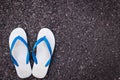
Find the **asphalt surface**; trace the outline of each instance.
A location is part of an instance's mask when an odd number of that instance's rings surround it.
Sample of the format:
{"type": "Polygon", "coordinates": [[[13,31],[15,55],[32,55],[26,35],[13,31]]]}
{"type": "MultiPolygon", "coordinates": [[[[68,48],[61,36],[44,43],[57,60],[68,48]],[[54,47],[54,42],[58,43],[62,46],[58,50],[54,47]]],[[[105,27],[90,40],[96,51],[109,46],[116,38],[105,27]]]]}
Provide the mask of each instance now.
{"type": "MultiPolygon", "coordinates": [[[[0,80],[21,80],[17,75],[14,66],[11,61],[9,53],[8,40],[11,31],[17,27],[21,27],[24,28],[28,36],[29,45],[30,50],[31,50],[36,40],[37,35],[39,30],[42,28],[46,27],[52,30],[55,36],[56,40],[56,45],[54,53],[50,67],[47,76],[43,79],[39,79],[42,80],[120,80],[120,0],[0,0],[0,80]]],[[[32,76],[24,80],[39,80],[37,79],[31,75],[32,76]]],[[[31,64],[33,64],[33,62],[31,59],[31,64]]]]}

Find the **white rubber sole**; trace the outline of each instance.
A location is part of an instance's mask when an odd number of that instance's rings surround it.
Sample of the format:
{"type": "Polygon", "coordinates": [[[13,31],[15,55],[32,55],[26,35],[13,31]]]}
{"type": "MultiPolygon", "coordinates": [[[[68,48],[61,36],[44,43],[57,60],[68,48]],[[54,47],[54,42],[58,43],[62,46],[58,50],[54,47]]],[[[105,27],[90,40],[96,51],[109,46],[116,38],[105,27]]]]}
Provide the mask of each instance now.
{"type": "MultiPolygon", "coordinates": [[[[18,40],[15,45],[12,52],[13,57],[15,58],[19,65],[18,68],[15,64],[15,67],[17,74],[20,78],[26,78],[30,76],[31,74],[31,68],[30,61],[27,65],[26,62],[26,58],[28,50],[27,49],[25,45],[19,40],[18,40]]],[[[9,40],[9,47],[10,47],[12,43],[15,38],[15,37],[20,36],[27,42],[27,37],[25,31],[21,28],[17,28],[13,30],[10,35],[9,40]]]]}
{"type": "MultiPolygon", "coordinates": [[[[33,66],[32,73],[34,77],[39,78],[44,78],[46,76],[49,66],[47,67],[45,67],[45,65],[50,58],[50,54],[45,42],[44,41],[42,42],[37,46],[36,51],[36,56],[38,63],[39,64],[35,64],[34,62],[33,66]]],[[[40,30],[38,34],[37,40],[44,36],[46,36],[46,37],[48,40],[50,44],[52,50],[52,54],[53,53],[55,45],[55,38],[51,30],[47,29],[48,28],[44,28],[40,30]]]]}

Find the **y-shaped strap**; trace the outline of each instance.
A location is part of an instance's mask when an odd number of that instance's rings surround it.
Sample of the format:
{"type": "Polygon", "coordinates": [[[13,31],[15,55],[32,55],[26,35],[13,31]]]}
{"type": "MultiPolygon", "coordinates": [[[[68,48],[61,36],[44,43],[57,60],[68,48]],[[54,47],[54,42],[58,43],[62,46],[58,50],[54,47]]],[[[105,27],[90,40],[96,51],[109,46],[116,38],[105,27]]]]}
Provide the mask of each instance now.
{"type": "Polygon", "coordinates": [[[50,54],[50,58],[45,65],[46,68],[50,63],[51,62],[52,50],[49,42],[47,38],[46,37],[45,35],[44,37],[40,38],[35,44],[33,48],[32,55],[33,59],[36,64],[38,64],[37,58],[36,57],[34,53],[35,49],[39,43],[40,44],[43,40],[46,44],[50,54]]]}
{"type": "MultiPolygon", "coordinates": [[[[28,49],[28,44],[27,43],[22,37],[18,36],[13,40],[13,41],[10,48],[10,55],[13,63],[17,66],[19,66],[18,63],[12,55],[12,53],[14,46],[17,41],[18,40],[19,40],[24,43],[27,48],[28,49]]],[[[26,60],[26,64],[28,64],[29,60],[29,56],[30,58],[29,54],[29,50],[28,50],[26,60]]]]}

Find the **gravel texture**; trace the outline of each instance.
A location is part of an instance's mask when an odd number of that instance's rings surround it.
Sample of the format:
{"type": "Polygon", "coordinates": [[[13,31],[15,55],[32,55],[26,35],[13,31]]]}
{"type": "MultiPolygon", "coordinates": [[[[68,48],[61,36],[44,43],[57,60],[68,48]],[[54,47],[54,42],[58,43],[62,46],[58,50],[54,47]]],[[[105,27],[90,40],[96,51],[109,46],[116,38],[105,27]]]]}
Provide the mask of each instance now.
{"type": "MultiPolygon", "coordinates": [[[[37,79],[31,75],[32,76],[27,79],[24,80],[120,80],[120,0],[0,0],[0,80],[21,80],[17,75],[14,66],[11,61],[9,53],[8,40],[11,31],[17,27],[20,27],[24,28],[28,36],[29,45],[30,50],[31,50],[36,40],[37,35],[39,30],[42,28],[46,27],[52,30],[55,35],[56,41],[56,45],[54,53],[50,67],[47,76],[43,79],[37,79]]],[[[31,64],[33,64],[33,62],[31,59],[31,64]]]]}

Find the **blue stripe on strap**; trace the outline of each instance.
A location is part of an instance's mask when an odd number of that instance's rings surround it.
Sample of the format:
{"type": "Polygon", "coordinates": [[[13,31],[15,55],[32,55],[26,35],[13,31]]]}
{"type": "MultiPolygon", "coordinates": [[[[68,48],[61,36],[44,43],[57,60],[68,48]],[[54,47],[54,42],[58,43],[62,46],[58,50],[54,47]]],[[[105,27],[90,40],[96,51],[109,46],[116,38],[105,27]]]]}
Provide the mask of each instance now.
{"type": "Polygon", "coordinates": [[[34,45],[32,53],[32,56],[35,63],[38,64],[38,62],[34,52],[36,47],[37,47],[37,45],[41,43],[43,40],[46,44],[50,54],[50,58],[45,65],[46,68],[50,63],[51,62],[52,50],[49,42],[47,38],[46,37],[45,35],[44,37],[40,38],[34,45]]]}
{"type": "MultiPolygon", "coordinates": [[[[28,45],[27,43],[22,37],[18,36],[13,40],[13,41],[10,48],[10,55],[13,63],[17,66],[19,66],[18,62],[16,61],[12,55],[12,53],[14,46],[17,41],[18,40],[19,40],[24,43],[28,50],[28,45]]],[[[28,64],[29,60],[29,56],[30,58],[29,53],[29,49],[27,53],[26,60],[26,64],[28,64]]]]}

